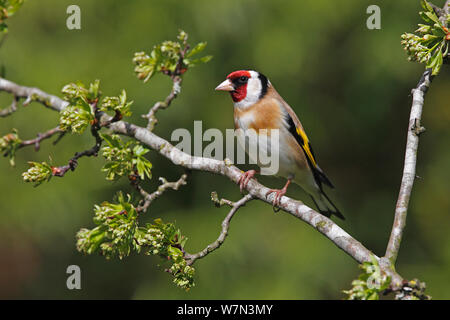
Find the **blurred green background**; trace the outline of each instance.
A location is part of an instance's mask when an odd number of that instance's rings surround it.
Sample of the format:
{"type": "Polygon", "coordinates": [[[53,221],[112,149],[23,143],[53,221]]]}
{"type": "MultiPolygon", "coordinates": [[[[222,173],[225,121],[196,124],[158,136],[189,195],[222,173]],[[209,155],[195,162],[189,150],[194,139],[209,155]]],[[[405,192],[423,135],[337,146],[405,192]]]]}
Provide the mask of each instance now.
{"type": "MultiPolygon", "coordinates": [[[[231,98],[213,90],[230,72],[239,69],[255,69],[267,75],[279,92],[298,114],[312,141],[320,165],[338,188],[329,194],[348,219],[340,225],[378,255],[383,255],[391,229],[395,204],[400,182],[411,98],[410,91],[417,82],[425,66],[409,62],[400,44],[400,34],[414,30],[419,22],[420,1],[403,0],[391,1],[330,0],[312,1],[183,1],[41,0],[27,2],[8,22],[11,30],[0,49],[0,63],[6,67],[6,78],[26,86],[36,86],[50,93],[59,94],[63,84],[78,80],[85,82],[101,79],[102,91],[107,95],[117,95],[123,87],[134,102],[132,120],[143,126],[146,121],[140,117],[154,102],[165,97],[171,88],[170,78],[159,75],[145,85],[135,77],[131,60],[135,51],[147,50],[164,39],[175,39],[180,27],[189,33],[191,42],[208,41],[205,53],[214,55],[213,61],[190,70],[185,76],[182,93],[169,109],[158,113],[159,123],[154,132],[168,139],[175,128],[193,128],[193,120],[203,120],[203,128],[233,128],[231,98]],[[80,5],[82,30],[66,29],[66,7],[71,4],[80,5]],[[371,3],[381,6],[382,30],[368,30],[366,9],[371,3]]],[[[87,131],[83,136],[66,136],[56,147],[46,140],[37,154],[32,148],[22,149],[17,156],[15,169],[10,167],[6,158],[0,162],[0,297],[5,298],[246,299],[339,299],[360,272],[355,262],[312,228],[284,213],[275,214],[270,206],[256,201],[241,209],[233,220],[228,238],[220,249],[196,263],[196,287],[187,293],[173,285],[159,258],[134,255],[122,260],[107,261],[101,256],[83,256],[75,250],[75,234],[82,227],[92,228],[93,204],[112,199],[117,189],[134,194],[127,181],[107,182],[101,172],[103,158],[82,158],[76,171],[61,179],[55,178],[37,188],[22,181],[21,173],[27,169],[27,161],[48,161],[49,154],[54,164],[64,164],[75,152],[91,147],[92,138],[87,131]],[[80,265],[82,272],[82,291],[66,289],[66,267],[72,264],[80,265]]],[[[426,97],[423,124],[427,129],[420,142],[417,173],[420,177],[414,187],[405,235],[396,270],[406,278],[418,278],[428,283],[427,293],[438,299],[450,299],[450,196],[449,100],[450,69],[445,65],[426,97]]],[[[216,239],[227,208],[216,209],[210,201],[211,190],[233,201],[240,198],[238,187],[225,178],[193,171],[187,186],[177,192],[169,191],[151,206],[143,220],[148,221],[158,217],[175,222],[188,238],[187,250],[194,253],[216,239]]],[[[34,103],[0,122],[1,136],[17,127],[22,138],[30,138],[58,124],[58,114],[34,103]]],[[[157,188],[159,175],[175,180],[183,171],[151,151],[154,179],[146,186],[150,190],[157,188]]],[[[311,204],[301,189],[295,186],[287,194],[311,204]]],[[[285,181],[264,177],[259,180],[271,187],[281,187],[285,181]]],[[[3,108],[10,103],[11,96],[2,93],[0,101],[3,108]]],[[[445,1],[433,1],[441,6],[445,1]]]]}

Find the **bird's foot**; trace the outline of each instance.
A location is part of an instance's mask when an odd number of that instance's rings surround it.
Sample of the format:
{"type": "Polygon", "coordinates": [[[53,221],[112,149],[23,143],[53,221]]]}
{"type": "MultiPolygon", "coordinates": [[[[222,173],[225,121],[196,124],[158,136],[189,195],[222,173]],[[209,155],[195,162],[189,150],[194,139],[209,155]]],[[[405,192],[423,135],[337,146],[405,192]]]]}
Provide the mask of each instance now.
{"type": "Polygon", "coordinates": [[[275,193],[274,199],[272,203],[273,205],[274,211],[276,211],[276,212],[280,210],[275,210],[275,207],[279,206],[281,198],[286,194],[288,186],[290,185],[291,181],[292,180],[288,180],[285,186],[281,189],[269,189],[269,190],[266,194],[266,199],[271,193],[275,193]]]}
{"type": "Polygon", "coordinates": [[[238,183],[240,186],[240,191],[242,194],[245,188],[246,188],[248,184],[250,179],[254,177],[257,173],[257,171],[255,170],[248,170],[250,171],[243,172],[240,178],[239,179],[238,183]]]}
{"type": "Polygon", "coordinates": [[[269,190],[266,194],[266,198],[268,198],[268,197],[271,193],[275,193],[274,199],[272,203],[273,205],[273,207],[279,206],[280,204],[281,197],[285,195],[287,190],[284,188],[282,189],[269,189],[269,190]]]}

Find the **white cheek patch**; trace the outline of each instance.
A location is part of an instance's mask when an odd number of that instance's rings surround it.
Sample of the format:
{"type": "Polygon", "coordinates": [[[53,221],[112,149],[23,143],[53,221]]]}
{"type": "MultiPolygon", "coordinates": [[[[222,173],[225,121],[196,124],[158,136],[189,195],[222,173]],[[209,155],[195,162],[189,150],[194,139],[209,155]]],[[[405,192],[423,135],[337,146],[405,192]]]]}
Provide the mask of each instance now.
{"type": "Polygon", "coordinates": [[[258,77],[258,73],[254,71],[250,71],[251,76],[248,81],[247,86],[247,92],[246,97],[242,100],[238,102],[237,101],[234,105],[239,108],[244,109],[256,103],[259,99],[260,94],[262,90],[262,87],[260,79],[258,77]]]}

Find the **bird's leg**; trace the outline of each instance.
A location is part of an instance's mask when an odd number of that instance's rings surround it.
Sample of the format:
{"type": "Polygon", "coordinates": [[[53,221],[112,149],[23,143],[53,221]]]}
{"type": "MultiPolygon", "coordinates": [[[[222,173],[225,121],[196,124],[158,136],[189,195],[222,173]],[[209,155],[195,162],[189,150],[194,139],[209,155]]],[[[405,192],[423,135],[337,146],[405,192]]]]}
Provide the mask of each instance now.
{"type": "Polygon", "coordinates": [[[260,173],[255,170],[249,170],[247,171],[242,173],[241,177],[239,179],[238,183],[240,186],[240,192],[243,193],[243,190],[247,187],[249,180],[255,176],[255,175],[260,173]]]}
{"type": "Polygon", "coordinates": [[[288,179],[285,185],[282,189],[269,189],[269,190],[266,194],[266,199],[271,193],[275,193],[275,196],[273,201],[273,205],[274,207],[280,205],[280,201],[283,195],[284,196],[286,194],[288,186],[290,185],[291,181],[291,179],[288,179]]]}

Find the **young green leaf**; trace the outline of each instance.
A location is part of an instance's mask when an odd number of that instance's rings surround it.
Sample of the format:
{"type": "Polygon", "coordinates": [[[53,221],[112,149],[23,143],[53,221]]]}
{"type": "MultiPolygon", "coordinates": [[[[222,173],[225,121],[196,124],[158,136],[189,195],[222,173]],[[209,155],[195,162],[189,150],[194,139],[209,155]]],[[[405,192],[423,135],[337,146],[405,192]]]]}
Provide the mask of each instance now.
{"type": "Polygon", "coordinates": [[[201,52],[206,48],[207,44],[207,42],[200,42],[191,50],[190,50],[186,56],[188,58],[201,52]]]}

